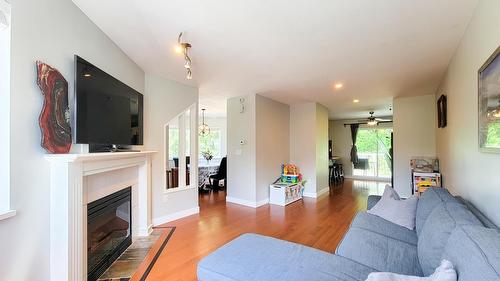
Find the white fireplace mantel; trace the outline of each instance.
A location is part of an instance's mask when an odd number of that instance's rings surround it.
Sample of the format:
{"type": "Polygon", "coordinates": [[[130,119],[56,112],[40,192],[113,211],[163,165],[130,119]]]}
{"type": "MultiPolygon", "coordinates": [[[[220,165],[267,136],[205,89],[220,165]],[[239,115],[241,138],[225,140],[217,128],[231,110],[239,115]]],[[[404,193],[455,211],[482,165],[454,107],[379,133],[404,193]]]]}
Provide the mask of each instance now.
{"type": "Polygon", "coordinates": [[[87,209],[87,194],[86,177],[99,174],[117,171],[129,168],[137,168],[136,191],[132,196],[137,205],[136,210],[133,236],[148,236],[152,228],[151,211],[151,156],[155,151],[143,151],[140,152],[98,153],[76,154],[62,154],[46,155],[46,159],[50,162],[50,281],[82,281],[87,280],[87,243],[86,239],[87,209]]]}

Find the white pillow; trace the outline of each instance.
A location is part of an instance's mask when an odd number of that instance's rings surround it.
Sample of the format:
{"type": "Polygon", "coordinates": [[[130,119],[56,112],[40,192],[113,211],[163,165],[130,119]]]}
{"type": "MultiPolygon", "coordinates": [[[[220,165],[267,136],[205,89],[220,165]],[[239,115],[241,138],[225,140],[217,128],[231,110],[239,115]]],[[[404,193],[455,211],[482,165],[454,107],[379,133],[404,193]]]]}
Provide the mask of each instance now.
{"type": "Polygon", "coordinates": [[[399,196],[395,190],[389,186],[386,186],[384,192],[381,199],[377,203],[374,207],[367,211],[369,213],[380,217],[386,220],[396,224],[407,228],[413,230],[415,226],[415,222],[416,210],[418,201],[418,197],[414,196],[400,201],[399,196]]]}
{"type": "Polygon", "coordinates": [[[455,271],[451,262],[446,260],[442,260],[441,264],[430,277],[422,277],[403,275],[393,273],[383,272],[378,272],[370,273],[365,281],[457,281],[457,275],[455,271]]]}

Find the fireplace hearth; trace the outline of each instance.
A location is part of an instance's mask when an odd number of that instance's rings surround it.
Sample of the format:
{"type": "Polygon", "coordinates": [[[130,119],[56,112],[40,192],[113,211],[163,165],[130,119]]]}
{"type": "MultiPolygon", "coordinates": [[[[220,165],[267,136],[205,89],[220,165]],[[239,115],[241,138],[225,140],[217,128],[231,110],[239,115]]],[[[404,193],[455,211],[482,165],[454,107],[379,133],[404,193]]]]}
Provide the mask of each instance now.
{"type": "Polygon", "coordinates": [[[87,206],[87,257],[88,281],[93,281],[98,279],[105,271],[132,243],[132,223],[131,186],[90,203],[87,206]]]}

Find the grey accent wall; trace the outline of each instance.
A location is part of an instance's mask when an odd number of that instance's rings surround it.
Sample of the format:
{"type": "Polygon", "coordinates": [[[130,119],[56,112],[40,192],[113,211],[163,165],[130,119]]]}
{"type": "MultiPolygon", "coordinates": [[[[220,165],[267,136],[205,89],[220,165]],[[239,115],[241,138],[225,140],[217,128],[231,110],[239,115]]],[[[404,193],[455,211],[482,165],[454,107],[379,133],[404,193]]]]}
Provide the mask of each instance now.
{"type": "Polygon", "coordinates": [[[307,182],[305,186],[304,196],[315,197],[329,188],[328,181],[328,110],[323,106],[319,104],[310,102],[310,103],[295,104],[290,107],[290,159],[291,163],[297,164],[301,170],[303,177],[307,182]]]}
{"type": "MultiPolygon", "coordinates": [[[[170,193],[165,193],[166,189],[164,162],[167,151],[166,140],[164,133],[164,128],[167,123],[194,104],[198,101],[198,88],[185,85],[157,76],[146,74],[145,83],[145,91],[146,93],[144,101],[145,123],[146,128],[145,145],[149,151],[150,149],[158,152],[152,156],[152,215],[153,223],[160,223],[169,217],[174,216],[179,213],[191,210],[198,208],[198,200],[197,179],[192,178],[190,182],[194,188],[183,190],[180,189],[170,193]]],[[[197,155],[197,151],[192,151],[193,155],[197,155]]]]}
{"type": "Polygon", "coordinates": [[[458,194],[470,201],[498,225],[500,225],[500,154],[492,154],[479,152],[478,139],[478,84],[477,71],[494,51],[500,46],[500,0],[481,0],[478,5],[471,21],[452,59],[445,76],[436,95],[436,99],[442,94],[447,95],[448,111],[448,126],[443,129],[436,129],[437,141],[437,154],[440,160],[444,183],[453,193],[458,194]]]}
{"type": "Polygon", "coordinates": [[[412,192],[411,185],[410,160],[413,156],[421,156],[436,157],[436,140],[435,136],[436,120],[436,107],[433,95],[413,97],[397,98],[393,100],[393,109],[394,113],[393,120],[394,170],[394,187],[399,194],[403,197],[411,196],[412,192]]]}
{"type": "Polygon", "coordinates": [[[40,130],[38,124],[38,117],[42,106],[43,98],[36,83],[35,60],[41,60],[58,69],[69,83],[70,100],[72,100],[74,73],[74,54],[78,54],[138,91],[144,94],[144,72],[131,60],[69,0],[24,0],[12,2],[11,123],[11,198],[12,208],[17,210],[17,215],[9,219],[0,221],[0,275],[2,280],[21,280],[40,281],[49,280],[49,164],[44,158],[45,151],[40,147],[40,130]]]}
{"type": "Polygon", "coordinates": [[[256,94],[256,180],[257,202],[261,202],[269,198],[269,185],[273,182],[280,176],[281,164],[290,162],[290,147],[289,143],[290,134],[289,130],[290,114],[290,106],[256,94]]]}

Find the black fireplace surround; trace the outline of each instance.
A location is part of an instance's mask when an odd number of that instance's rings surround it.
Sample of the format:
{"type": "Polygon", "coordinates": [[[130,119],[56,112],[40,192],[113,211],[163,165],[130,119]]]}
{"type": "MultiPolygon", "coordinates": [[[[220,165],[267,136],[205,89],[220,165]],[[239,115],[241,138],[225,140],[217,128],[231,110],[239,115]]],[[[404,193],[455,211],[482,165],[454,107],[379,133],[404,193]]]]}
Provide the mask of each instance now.
{"type": "Polygon", "coordinates": [[[132,217],[131,194],[131,187],[126,188],[88,204],[87,209],[87,257],[88,281],[96,281],[111,265],[132,243],[132,217]]]}

